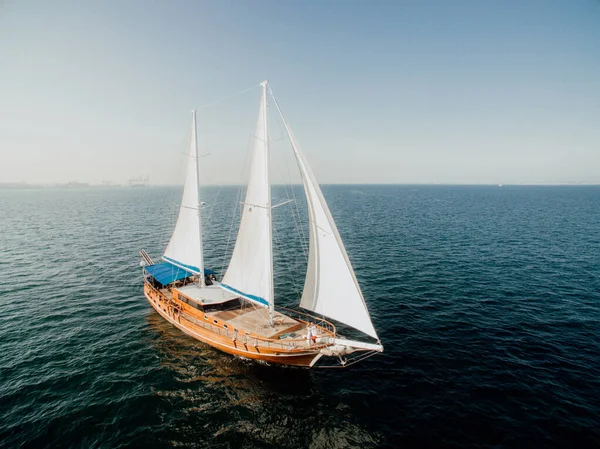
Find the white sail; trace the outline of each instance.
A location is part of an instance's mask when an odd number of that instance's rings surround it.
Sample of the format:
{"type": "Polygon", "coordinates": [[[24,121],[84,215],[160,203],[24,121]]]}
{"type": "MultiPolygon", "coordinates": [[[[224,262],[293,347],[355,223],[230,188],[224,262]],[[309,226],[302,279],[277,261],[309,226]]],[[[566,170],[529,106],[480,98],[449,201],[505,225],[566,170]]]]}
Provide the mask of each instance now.
{"type": "Polygon", "coordinates": [[[269,172],[268,136],[266,108],[266,82],[263,82],[261,102],[250,166],[250,175],[237,238],[229,266],[223,278],[221,286],[226,289],[263,305],[273,306],[273,275],[272,252],[271,206],[269,172]]]}
{"type": "Polygon", "coordinates": [[[273,98],[290,139],[297,162],[299,166],[306,194],[309,214],[309,256],[305,283],[300,305],[304,308],[339,321],[355,328],[374,338],[378,338],[370,317],[367,307],[344,246],[321,190],[303,153],[296,143],[295,139],[274,97],[273,98]]]}
{"type": "Polygon", "coordinates": [[[204,271],[202,249],[201,223],[198,176],[198,160],[196,118],[196,111],[192,111],[192,118],[191,143],[189,149],[183,195],[178,217],[174,231],[165,251],[163,259],[194,273],[198,274],[204,271]]]}

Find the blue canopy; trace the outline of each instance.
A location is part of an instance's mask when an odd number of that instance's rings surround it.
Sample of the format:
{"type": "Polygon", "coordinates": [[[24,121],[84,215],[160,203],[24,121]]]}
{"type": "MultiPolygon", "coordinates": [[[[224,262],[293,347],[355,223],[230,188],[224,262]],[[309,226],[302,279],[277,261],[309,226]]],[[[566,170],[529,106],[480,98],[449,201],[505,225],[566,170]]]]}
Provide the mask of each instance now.
{"type": "MultiPolygon", "coordinates": [[[[194,275],[194,273],[185,270],[169,262],[162,262],[152,265],[146,266],[145,268],[146,272],[162,285],[167,285],[177,281],[194,275]]],[[[214,271],[204,268],[204,274],[215,274],[214,271]]]]}

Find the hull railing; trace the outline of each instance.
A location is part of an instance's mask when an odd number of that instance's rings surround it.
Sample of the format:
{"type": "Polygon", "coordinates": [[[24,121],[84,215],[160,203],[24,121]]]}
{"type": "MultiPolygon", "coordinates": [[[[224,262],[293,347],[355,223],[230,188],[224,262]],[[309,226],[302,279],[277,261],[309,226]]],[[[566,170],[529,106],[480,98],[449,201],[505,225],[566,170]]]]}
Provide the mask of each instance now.
{"type": "MultiPolygon", "coordinates": [[[[236,349],[249,351],[249,348],[259,348],[280,349],[286,351],[298,352],[300,355],[307,352],[312,354],[329,345],[318,342],[313,344],[307,343],[306,338],[290,339],[272,339],[261,337],[248,335],[244,332],[236,332],[211,323],[206,320],[200,319],[182,309],[180,302],[168,297],[162,292],[147,282],[146,285],[151,292],[151,296],[154,296],[167,307],[166,311],[163,309],[171,319],[181,324],[181,318],[196,326],[201,327],[216,334],[227,337],[232,341],[231,347],[236,349]]],[[[331,337],[335,336],[335,326],[327,321],[309,314],[281,307],[277,308],[283,310],[288,314],[292,314],[294,319],[305,324],[310,323],[309,319],[313,318],[312,324],[314,324],[325,337],[331,337]]]]}

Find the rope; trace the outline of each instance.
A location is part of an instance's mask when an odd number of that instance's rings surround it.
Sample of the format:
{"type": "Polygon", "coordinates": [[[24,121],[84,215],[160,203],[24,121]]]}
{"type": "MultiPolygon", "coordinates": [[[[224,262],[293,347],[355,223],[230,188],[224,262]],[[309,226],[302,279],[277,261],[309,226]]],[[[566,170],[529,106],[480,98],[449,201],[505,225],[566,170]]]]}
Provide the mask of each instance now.
{"type": "MultiPolygon", "coordinates": [[[[236,200],[233,206],[233,211],[225,249],[223,253],[223,257],[221,267],[221,272],[224,276],[228,251],[231,239],[231,236],[235,220],[237,208],[240,207],[240,224],[241,222],[241,216],[243,212],[243,208],[240,204],[241,201],[242,191],[246,183],[239,185],[236,197],[236,200]]],[[[250,160],[251,146],[253,144],[254,136],[255,135],[251,134],[247,143],[246,157],[243,171],[249,171],[250,160]]],[[[248,176],[243,176],[244,178],[249,177],[249,173],[248,176]]]]}
{"type": "Polygon", "coordinates": [[[343,365],[339,365],[319,366],[315,366],[315,368],[329,369],[334,368],[332,369],[346,368],[351,366],[356,363],[358,363],[379,353],[376,351],[369,351],[363,356],[361,356],[351,360],[351,362],[343,365]]]}
{"type": "Polygon", "coordinates": [[[238,190],[235,203],[233,207],[233,211],[229,230],[225,249],[223,255],[220,272],[224,274],[221,275],[224,276],[225,269],[228,251],[229,251],[229,246],[231,239],[231,235],[236,215],[237,205],[239,204],[241,195],[242,186],[240,185],[238,188],[238,190]]]}
{"type": "MultiPolygon", "coordinates": [[[[291,213],[296,234],[300,237],[300,245],[306,261],[308,260],[308,241],[304,229],[301,224],[302,222],[300,215],[297,199],[295,193],[290,167],[289,160],[285,159],[284,162],[285,167],[282,167],[280,161],[277,160],[278,169],[283,173],[283,168],[285,168],[287,173],[287,182],[283,183],[284,192],[287,200],[293,201],[295,203],[292,207],[291,213]],[[288,186],[291,191],[291,198],[288,186]]],[[[277,131],[281,134],[282,137],[276,140],[283,140],[287,137],[289,138],[281,121],[281,117],[276,114],[277,131]]]]}
{"type": "Polygon", "coordinates": [[[256,88],[260,86],[261,85],[255,85],[231,95],[222,98],[205,104],[198,107],[197,110],[204,109],[206,109],[217,104],[222,102],[236,97],[256,88]]]}
{"type": "MultiPolygon", "coordinates": [[[[290,277],[292,281],[293,288],[297,296],[299,301],[301,300],[300,289],[299,291],[298,285],[296,281],[296,278],[290,267],[289,263],[286,264],[286,266],[290,275],[290,277]]],[[[278,235],[275,229],[273,228],[272,232],[277,245],[277,246],[281,246],[278,235]]]]}
{"type": "MultiPolygon", "coordinates": [[[[284,116],[274,95],[272,91],[269,86],[269,91],[274,104],[277,110],[279,118],[285,129],[291,144],[295,159],[298,160],[298,157],[295,150],[297,146],[297,143],[294,138],[288,126],[284,116]]],[[[296,211],[298,215],[298,221],[301,223],[300,215],[297,203],[297,201],[293,201],[296,203],[296,211]]],[[[303,228],[301,228],[302,234],[304,241],[304,245],[307,246],[306,241],[306,237],[303,228]]],[[[308,248],[302,248],[305,252],[307,259],[308,259],[308,248]]],[[[304,176],[302,172],[300,174],[304,184],[304,176]]],[[[292,185],[292,191],[295,200],[295,193],[292,185]]],[[[291,175],[289,175],[289,168],[288,174],[291,181],[291,175]]],[[[307,208],[308,206],[308,198],[307,201],[307,208]]],[[[308,193],[305,194],[308,196],[308,193]]]]}
{"type": "MultiPolygon", "coordinates": [[[[309,250],[308,246],[309,246],[308,240],[304,232],[304,228],[302,226],[302,222],[297,202],[293,185],[291,183],[291,175],[289,172],[289,166],[288,168],[288,174],[290,181],[290,189],[291,189],[294,202],[294,205],[292,210],[292,214],[294,218],[294,223],[297,230],[300,229],[301,239],[301,243],[304,255],[307,261],[308,261],[309,250]],[[297,218],[297,226],[296,223],[296,216],[297,218]]],[[[308,199],[307,201],[307,208],[308,206],[308,199]]]]}
{"type": "MultiPolygon", "coordinates": [[[[300,242],[303,253],[306,261],[308,260],[308,247],[305,236],[304,231],[301,225],[301,221],[298,210],[297,203],[292,208],[291,214],[293,219],[294,227],[296,232],[300,237],[300,242]],[[296,212],[298,216],[296,218],[296,212]]],[[[284,188],[287,199],[292,201],[296,203],[296,199],[293,187],[291,183],[291,175],[289,171],[289,165],[288,168],[288,175],[290,182],[289,186],[292,193],[292,200],[290,197],[288,190],[288,184],[284,184],[284,188]]]]}
{"type": "Polygon", "coordinates": [[[217,192],[214,199],[212,203],[209,207],[211,209],[207,218],[205,222],[206,223],[203,223],[205,228],[209,228],[212,218],[216,204],[217,204],[221,189],[221,183],[220,185],[219,183],[217,192]]]}

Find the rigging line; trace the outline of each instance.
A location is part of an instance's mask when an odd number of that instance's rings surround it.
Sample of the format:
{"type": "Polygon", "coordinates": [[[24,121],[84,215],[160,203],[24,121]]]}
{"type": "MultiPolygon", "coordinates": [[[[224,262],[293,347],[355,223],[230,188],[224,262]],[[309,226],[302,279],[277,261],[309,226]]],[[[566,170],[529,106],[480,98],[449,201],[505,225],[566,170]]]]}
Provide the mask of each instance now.
{"type": "Polygon", "coordinates": [[[348,363],[344,366],[350,366],[356,363],[358,363],[369,358],[378,354],[380,353],[377,351],[368,351],[364,356],[353,359],[348,363]]]}
{"type": "MultiPolygon", "coordinates": [[[[295,291],[299,301],[301,301],[301,297],[297,282],[293,272],[290,267],[290,264],[285,264],[289,272],[291,280],[292,280],[292,284],[294,291],[295,291]]],[[[278,247],[281,247],[281,244],[279,240],[278,234],[273,226],[273,235],[275,240],[278,247]]]]}
{"type": "MultiPolygon", "coordinates": [[[[294,223],[297,233],[299,228],[302,239],[301,245],[306,259],[308,262],[309,250],[309,246],[305,232],[303,227],[298,204],[293,184],[289,165],[286,160],[286,166],[288,174],[288,179],[293,198],[295,204],[292,210],[292,214],[294,218],[294,223]],[[297,216],[297,222],[295,221],[297,216]]],[[[287,132],[287,128],[285,124],[285,120],[272,91],[269,86],[269,91],[272,99],[278,112],[277,117],[277,122],[281,125],[283,125],[284,130],[282,130],[282,140],[287,136],[294,151],[294,142],[291,142],[292,136],[287,132]]],[[[287,190],[287,185],[285,185],[286,189],[286,195],[289,197],[287,190]]],[[[300,173],[302,179],[301,183],[304,184],[302,174],[300,173]]],[[[294,155],[294,159],[296,159],[295,154],[294,155]]],[[[307,208],[308,206],[308,199],[307,201],[307,208]]]]}
{"type": "Polygon", "coordinates": [[[211,209],[209,214],[205,222],[206,223],[203,223],[205,228],[208,228],[210,223],[212,222],[212,217],[214,213],[215,207],[218,201],[219,196],[221,189],[221,183],[220,185],[219,183],[217,192],[214,199],[210,205],[208,207],[211,209]]]}
{"type": "MultiPolygon", "coordinates": [[[[300,238],[300,245],[306,261],[308,261],[308,245],[302,224],[302,219],[301,219],[295,194],[292,183],[292,178],[289,165],[289,161],[285,160],[285,167],[287,170],[288,179],[283,184],[284,191],[287,199],[296,203],[292,208],[291,213],[296,233],[300,238]],[[288,182],[290,188],[292,191],[292,199],[288,191],[288,182]]],[[[281,125],[281,117],[277,114],[277,123],[281,125]]],[[[283,135],[286,131],[282,131],[282,136],[280,140],[284,139],[283,135]]],[[[280,162],[278,159],[277,163],[279,167],[280,162]]]]}
{"type": "MultiPolygon", "coordinates": [[[[300,291],[293,272],[290,266],[292,261],[290,259],[290,263],[285,264],[290,275],[292,282],[292,286],[300,302],[301,298],[300,291]]],[[[272,232],[273,239],[278,247],[282,248],[282,246],[279,237],[279,232],[276,228],[277,221],[273,221],[272,232]]],[[[271,206],[271,210],[277,207],[288,203],[293,201],[290,197],[287,188],[287,183],[283,183],[284,190],[287,200],[275,206],[271,206]]],[[[297,226],[295,217],[292,209],[292,216],[294,225],[297,233],[297,226]]],[[[281,161],[280,160],[276,159],[275,162],[279,170],[280,168],[281,161]]],[[[288,171],[289,173],[289,166],[288,171]]],[[[302,247],[302,241],[301,244],[302,247]]]]}
{"type": "Polygon", "coordinates": [[[325,369],[337,369],[346,368],[351,366],[375,355],[379,353],[376,351],[369,351],[366,355],[362,356],[355,357],[355,358],[350,360],[350,363],[347,363],[343,365],[335,365],[319,366],[315,366],[316,368],[325,369]]]}
{"type": "MultiPolygon", "coordinates": [[[[296,220],[295,210],[293,206],[291,212],[294,225],[294,228],[297,234],[300,235],[300,233],[298,230],[300,226],[300,219],[296,220]]],[[[295,201],[295,196],[292,200],[288,191],[288,184],[284,182],[283,186],[285,193],[286,197],[289,202],[295,201]]],[[[305,257],[307,257],[306,251],[304,245],[305,242],[303,240],[304,236],[302,234],[300,245],[305,257]]],[[[290,188],[292,188],[291,183],[291,174],[289,170],[289,166],[286,162],[287,173],[288,171],[288,177],[290,181],[290,188]]]]}
{"type": "MultiPolygon", "coordinates": [[[[233,205],[233,212],[228,234],[226,246],[223,255],[221,267],[222,279],[225,274],[225,268],[226,260],[228,253],[231,239],[231,235],[236,217],[237,207],[241,201],[242,193],[245,183],[238,185],[236,199],[233,205]]],[[[246,144],[246,157],[242,171],[242,178],[247,178],[244,174],[245,171],[249,171],[251,149],[251,144],[253,144],[252,136],[250,136],[246,144]]],[[[240,226],[241,224],[242,209],[240,206],[240,213],[239,211],[240,219],[240,226]]],[[[249,179],[249,172],[248,177],[249,179]]],[[[233,249],[232,254],[233,256],[233,249]]]]}
{"type": "Polygon", "coordinates": [[[289,203],[293,201],[293,200],[288,198],[287,200],[276,205],[272,206],[271,205],[271,209],[273,209],[284,205],[289,203]]]}
{"type": "MultiPolygon", "coordinates": [[[[294,206],[296,207],[292,207],[291,213],[294,225],[295,230],[297,234],[300,238],[300,245],[304,256],[306,260],[308,259],[307,248],[305,236],[301,225],[301,221],[300,217],[296,218],[296,213],[297,205],[294,206]]],[[[289,198],[289,192],[288,194],[287,183],[284,186],[287,197],[289,198]]],[[[294,199],[290,199],[290,201],[295,202],[295,196],[294,199]]],[[[293,191],[293,186],[290,185],[290,187],[293,191]]]]}
{"type": "MultiPolygon", "coordinates": [[[[291,213],[296,234],[300,236],[302,233],[300,244],[306,260],[308,259],[307,250],[305,247],[306,245],[304,234],[302,231],[300,218],[298,215],[298,220],[296,220],[296,216],[294,212],[294,208],[292,208],[291,213]],[[300,231],[298,230],[300,227],[300,231]]],[[[288,187],[287,183],[283,183],[283,186],[287,201],[280,204],[276,206],[272,206],[272,208],[285,204],[289,202],[295,201],[295,196],[294,199],[290,198],[289,192],[288,191],[288,187]]],[[[291,180],[291,175],[289,171],[289,165],[285,164],[288,172],[288,176],[291,180]]],[[[279,161],[277,161],[278,167],[279,169],[279,161]]],[[[290,185],[291,188],[291,182],[290,185]]]]}
{"type": "Polygon", "coordinates": [[[205,104],[198,107],[197,110],[204,109],[206,109],[217,104],[227,100],[232,99],[249,91],[255,89],[260,86],[260,84],[245,89],[243,90],[228,96],[222,98],[205,104]]]}
{"type": "MultiPolygon", "coordinates": [[[[294,187],[291,183],[291,173],[289,173],[289,165],[288,167],[288,176],[290,180],[290,189],[291,189],[294,202],[294,207],[292,213],[294,216],[294,210],[297,216],[298,224],[297,229],[300,228],[301,238],[301,243],[304,254],[307,261],[308,261],[309,245],[303,228],[298,205],[295,194],[294,187]]],[[[307,203],[308,206],[308,200],[307,203]]]]}
{"type": "Polygon", "coordinates": [[[232,216],[228,234],[227,241],[223,255],[221,267],[221,279],[223,279],[225,272],[225,265],[231,239],[231,235],[236,217],[237,205],[241,196],[242,185],[240,185],[237,192],[236,199],[234,204],[232,216]]]}

